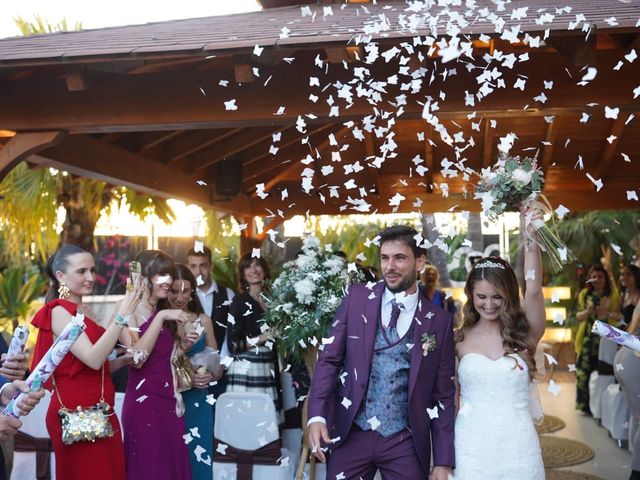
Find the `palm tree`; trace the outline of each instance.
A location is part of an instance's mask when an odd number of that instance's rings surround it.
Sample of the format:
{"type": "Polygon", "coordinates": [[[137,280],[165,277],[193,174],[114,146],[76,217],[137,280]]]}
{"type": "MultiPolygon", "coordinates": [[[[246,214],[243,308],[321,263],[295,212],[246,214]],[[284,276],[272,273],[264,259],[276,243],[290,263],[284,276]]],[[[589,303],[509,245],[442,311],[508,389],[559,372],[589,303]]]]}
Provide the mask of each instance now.
{"type": "Polygon", "coordinates": [[[635,257],[640,258],[640,212],[636,210],[626,210],[624,211],[592,211],[584,213],[573,213],[568,215],[558,225],[558,232],[560,236],[582,262],[590,264],[600,262],[601,257],[607,258],[611,256],[614,251],[620,260],[628,263],[635,257]]]}

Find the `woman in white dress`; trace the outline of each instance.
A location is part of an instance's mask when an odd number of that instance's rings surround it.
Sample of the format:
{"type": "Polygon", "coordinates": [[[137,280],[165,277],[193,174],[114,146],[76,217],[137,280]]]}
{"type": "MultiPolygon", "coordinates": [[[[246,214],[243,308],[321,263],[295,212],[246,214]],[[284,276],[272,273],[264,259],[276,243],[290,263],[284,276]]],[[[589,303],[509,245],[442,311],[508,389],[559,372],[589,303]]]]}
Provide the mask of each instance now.
{"type": "MultiPolygon", "coordinates": [[[[536,374],[534,354],[545,328],[545,313],[542,286],[542,271],[539,247],[535,241],[535,232],[528,221],[525,236],[525,253],[524,268],[526,284],[523,310],[516,276],[507,262],[499,257],[487,257],[478,261],[469,274],[464,290],[468,299],[463,310],[463,325],[456,333],[457,374],[459,385],[459,408],[455,424],[456,480],[543,480],[545,476],[539,443],[530,409],[532,382],[536,374]]],[[[526,209],[520,214],[524,225],[526,209]]],[[[539,212],[534,212],[533,219],[541,218],[539,212]]]]}

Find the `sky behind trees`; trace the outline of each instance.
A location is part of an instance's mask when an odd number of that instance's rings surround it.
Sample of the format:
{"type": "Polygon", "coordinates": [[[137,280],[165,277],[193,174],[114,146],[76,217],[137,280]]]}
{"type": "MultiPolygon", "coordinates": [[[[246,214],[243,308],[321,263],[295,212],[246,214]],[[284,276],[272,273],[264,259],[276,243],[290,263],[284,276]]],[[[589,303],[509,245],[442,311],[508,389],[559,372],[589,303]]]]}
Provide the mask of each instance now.
{"type": "Polygon", "coordinates": [[[150,0],[112,0],[108,2],[89,2],[85,0],[23,0],[19,2],[3,2],[0,18],[0,38],[16,36],[20,34],[13,18],[20,17],[30,22],[36,14],[53,25],[65,18],[70,26],[80,21],[85,29],[101,28],[111,26],[139,24],[169,20],[231,14],[261,9],[255,0],[184,0],[177,2],[150,0]]]}

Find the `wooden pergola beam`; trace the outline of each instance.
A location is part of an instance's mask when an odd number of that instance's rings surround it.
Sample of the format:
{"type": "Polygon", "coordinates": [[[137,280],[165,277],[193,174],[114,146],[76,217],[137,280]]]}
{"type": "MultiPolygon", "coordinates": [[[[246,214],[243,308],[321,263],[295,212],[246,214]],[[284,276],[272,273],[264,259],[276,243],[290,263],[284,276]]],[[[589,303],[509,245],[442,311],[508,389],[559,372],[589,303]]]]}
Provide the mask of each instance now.
{"type": "Polygon", "coordinates": [[[433,145],[431,143],[433,135],[433,126],[430,124],[426,124],[424,135],[424,143],[423,141],[425,160],[425,166],[428,170],[425,178],[426,188],[427,193],[433,193],[434,171],[433,172],[434,166],[433,145]]]}
{"type": "Polygon", "coordinates": [[[29,156],[59,143],[65,138],[67,132],[61,131],[46,131],[42,132],[19,132],[8,141],[0,150],[0,181],[4,178],[16,165],[29,156]]]}
{"type": "MultiPolygon", "coordinates": [[[[447,198],[437,193],[432,194],[414,188],[409,191],[395,189],[407,198],[396,208],[389,205],[392,189],[384,189],[387,185],[397,184],[397,175],[382,175],[381,180],[385,194],[378,197],[366,197],[367,202],[371,205],[369,213],[395,213],[411,213],[417,211],[413,201],[419,197],[423,202],[419,210],[424,213],[448,211],[452,206],[456,206],[455,211],[481,211],[481,203],[470,196],[451,192],[447,198]]],[[[262,200],[255,200],[255,215],[263,215],[280,210],[287,219],[295,215],[303,215],[308,211],[332,215],[355,213],[363,213],[356,210],[346,202],[347,195],[343,190],[339,199],[331,198],[325,194],[325,203],[321,201],[317,191],[306,194],[299,189],[299,182],[290,181],[281,183],[282,188],[287,188],[289,195],[284,201],[279,195],[270,196],[262,200]]],[[[573,211],[586,211],[593,210],[595,201],[599,209],[629,209],[629,204],[623,186],[609,182],[606,188],[619,190],[619,195],[608,195],[600,192],[594,199],[594,191],[588,187],[569,191],[558,189],[543,191],[553,206],[561,204],[573,211]]]]}
{"type": "MultiPolygon", "coordinates": [[[[364,134],[365,138],[364,142],[365,146],[365,152],[368,159],[375,160],[377,153],[373,136],[371,132],[365,131],[364,134]]],[[[369,164],[367,169],[366,169],[375,194],[378,195],[380,191],[379,180],[379,173],[378,168],[369,164]]]]}
{"type": "Polygon", "coordinates": [[[66,138],[63,142],[29,158],[30,162],[54,167],[78,175],[129,187],[138,191],[167,198],[175,198],[232,213],[251,214],[253,206],[248,198],[241,196],[228,200],[216,198],[211,186],[197,184],[195,177],[184,173],[174,168],[160,164],[145,157],[88,136],[73,135],[66,138]]]}
{"type": "Polygon", "coordinates": [[[191,131],[175,141],[167,145],[160,146],[152,152],[148,152],[151,157],[164,159],[164,163],[171,165],[187,157],[210,147],[233,135],[237,134],[243,130],[241,127],[221,130],[213,130],[209,129],[203,130],[191,131]]]}
{"type": "MultiPolygon", "coordinates": [[[[315,117],[307,123],[327,123],[333,120],[325,102],[312,103],[309,99],[308,77],[318,73],[306,64],[302,66],[293,65],[269,70],[262,75],[274,74],[266,88],[261,81],[219,88],[204,96],[196,86],[216,84],[217,80],[210,72],[167,72],[144,75],[113,76],[106,79],[99,77],[91,82],[92,88],[79,92],[67,92],[60,79],[45,76],[21,80],[5,85],[0,95],[0,126],[13,130],[66,130],[72,133],[97,133],[113,131],[131,131],[246,127],[263,125],[292,125],[301,112],[315,117]],[[235,99],[236,110],[226,110],[225,103],[235,99]],[[287,107],[281,115],[274,115],[282,106],[287,107]]],[[[620,91],[631,91],[637,87],[636,78],[640,77],[640,62],[630,64],[624,74],[618,74],[612,69],[623,51],[613,50],[598,61],[599,75],[587,85],[577,89],[573,81],[557,82],[546,103],[524,110],[524,106],[532,104],[531,92],[512,88],[498,89],[471,109],[484,117],[498,118],[510,116],[516,111],[533,116],[568,114],[576,114],[598,108],[586,104],[615,105],[621,109],[621,113],[638,110],[640,106],[631,96],[621,98],[620,91]]],[[[530,60],[518,68],[518,74],[528,77],[531,84],[539,84],[550,78],[567,78],[565,68],[573,68],[577,78],[579,70],[569,65],[560,55],[531,53],[530,60]]],[[[475,74],[458,68],[458,74],[443,81],[438,77],[428,89],[408,98],[404,118],[421,118],[422,108],[417,102],[427,94],[439,91],[462,92],[475,82],[475,74]]],[[[450,95],[440,106],[438,117],[442,120],[465,117],[470,111],[462,95],[450,95]]],[[[356,98],[350,108],[342,110],[340,120],[358,119],[373,113],[373,107],[366,99],[356,98]]],[[[323,84],[346,83],[353,79],[352,63],[348,69],[333,69],[323,76],[323,84]]],[[[381,79],[394,72],[391,66],[372,67],[372,75],[381,79]]],[[[517,73],[506,71],[502,73],[507,84],[511,84],[517,73]]],[[[390,98],[403,92],[398,87],[388,86],[390,98]]]]}
{"type": "Polygon", "coordinates": [[[491,122],[490,118],[485,118],[484,121],[483,133],[482,154],[482,164],[483,168],[489,167],[492,163],[492,156],[494,136],[496,134],[491,131],[495,129],[493,129],[490,124],[491,122]]]}
{"type": "Polygon", "coordinates": [[[269,138],[280,129],[277,127],[254,127],[245,129],[229,137],[223,145],[211,147],[200,151],[186,158],[187,165],[187,171],[194,173],[202,172],[209,167],[219,162],[269,138]]]}
{"type": "MultiPolygon", "coordinates": [[[[278,148],[278,152],[283,151],[290,146],[300,142],[304,136],[293,127],[286,127],[281,129],[276,133],[280,133],[280,140],[277,142],[273,142],[273,136],[267,138],[244,150],[236,155],[237,160],[242,162],[244,167],[248,167],[255,162],[262,160],[269,156],[274,156],[269,152],[272,145],[278,148]]],[[[328,128],[328,126],[324,126],[321,128],[328,128]]]]}
{"type": "Polygon", "coordinates": [[[243,190],[253,189],[255,184],[265,182],[269,180],[266,176],[277,170],[288,168],[292,162],[294,163],[298,162],[309,154],[313,155],[316,143],[321,143],[326,140],[329,134],[334,133],[341,129],[342,125],[338,124],[324,126],[309,135],[306,144],[296,143],[285,149],[280,150],[277,155],[266,162],[256,162],[245,169],[243,176],[243,190]]]}

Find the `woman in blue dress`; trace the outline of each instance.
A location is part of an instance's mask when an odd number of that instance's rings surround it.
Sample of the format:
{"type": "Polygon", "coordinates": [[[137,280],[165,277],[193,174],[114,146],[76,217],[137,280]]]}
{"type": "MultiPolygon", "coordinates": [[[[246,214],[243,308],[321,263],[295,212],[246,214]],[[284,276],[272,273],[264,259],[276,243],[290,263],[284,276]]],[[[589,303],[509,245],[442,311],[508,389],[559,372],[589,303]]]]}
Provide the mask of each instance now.
{"type": "Polygon", "coordinates": [[[447,298],[446,293],[442,290],[440,290],[439,273],[436,267],[432,264],[427,264],[421,274],[421,278],[420,291],[431,300],[434,304],[439,306],[450,313],[454,317],[454,321],[457,317],[457,309],[454,301],[452,297],[447,298]]]}
{"type": "MultiPolygon", "coordinates": [[[[191,439],[188,444],[192,480],[211,480],[213,455],[212,449],[213,429],[213,398],[208,398],[208,385],[222,376],[222,368],[219,364],[212,373],[206,366],[194,365],[195,374],[192,383],[192,388],[181,393],[185,408],[185,414],[186,434],[190,435],[191,439]]],[[[202,308],[196,294],[196,282],[190,270],[184,265],[176,264],[176,269],[173,276],[174,280],[169,292],[167,299],[171,308],[182,310],[196,315],[194,322],[185,324],[185,329],[194,332],[200,336],[187,353],[194,363],[201,363],[210,364],[212,353],[219,351],[215,338],[211,319],[202,312],[202,308]],[[198,360],[193,359],[197,355],[198,360]]]]}

